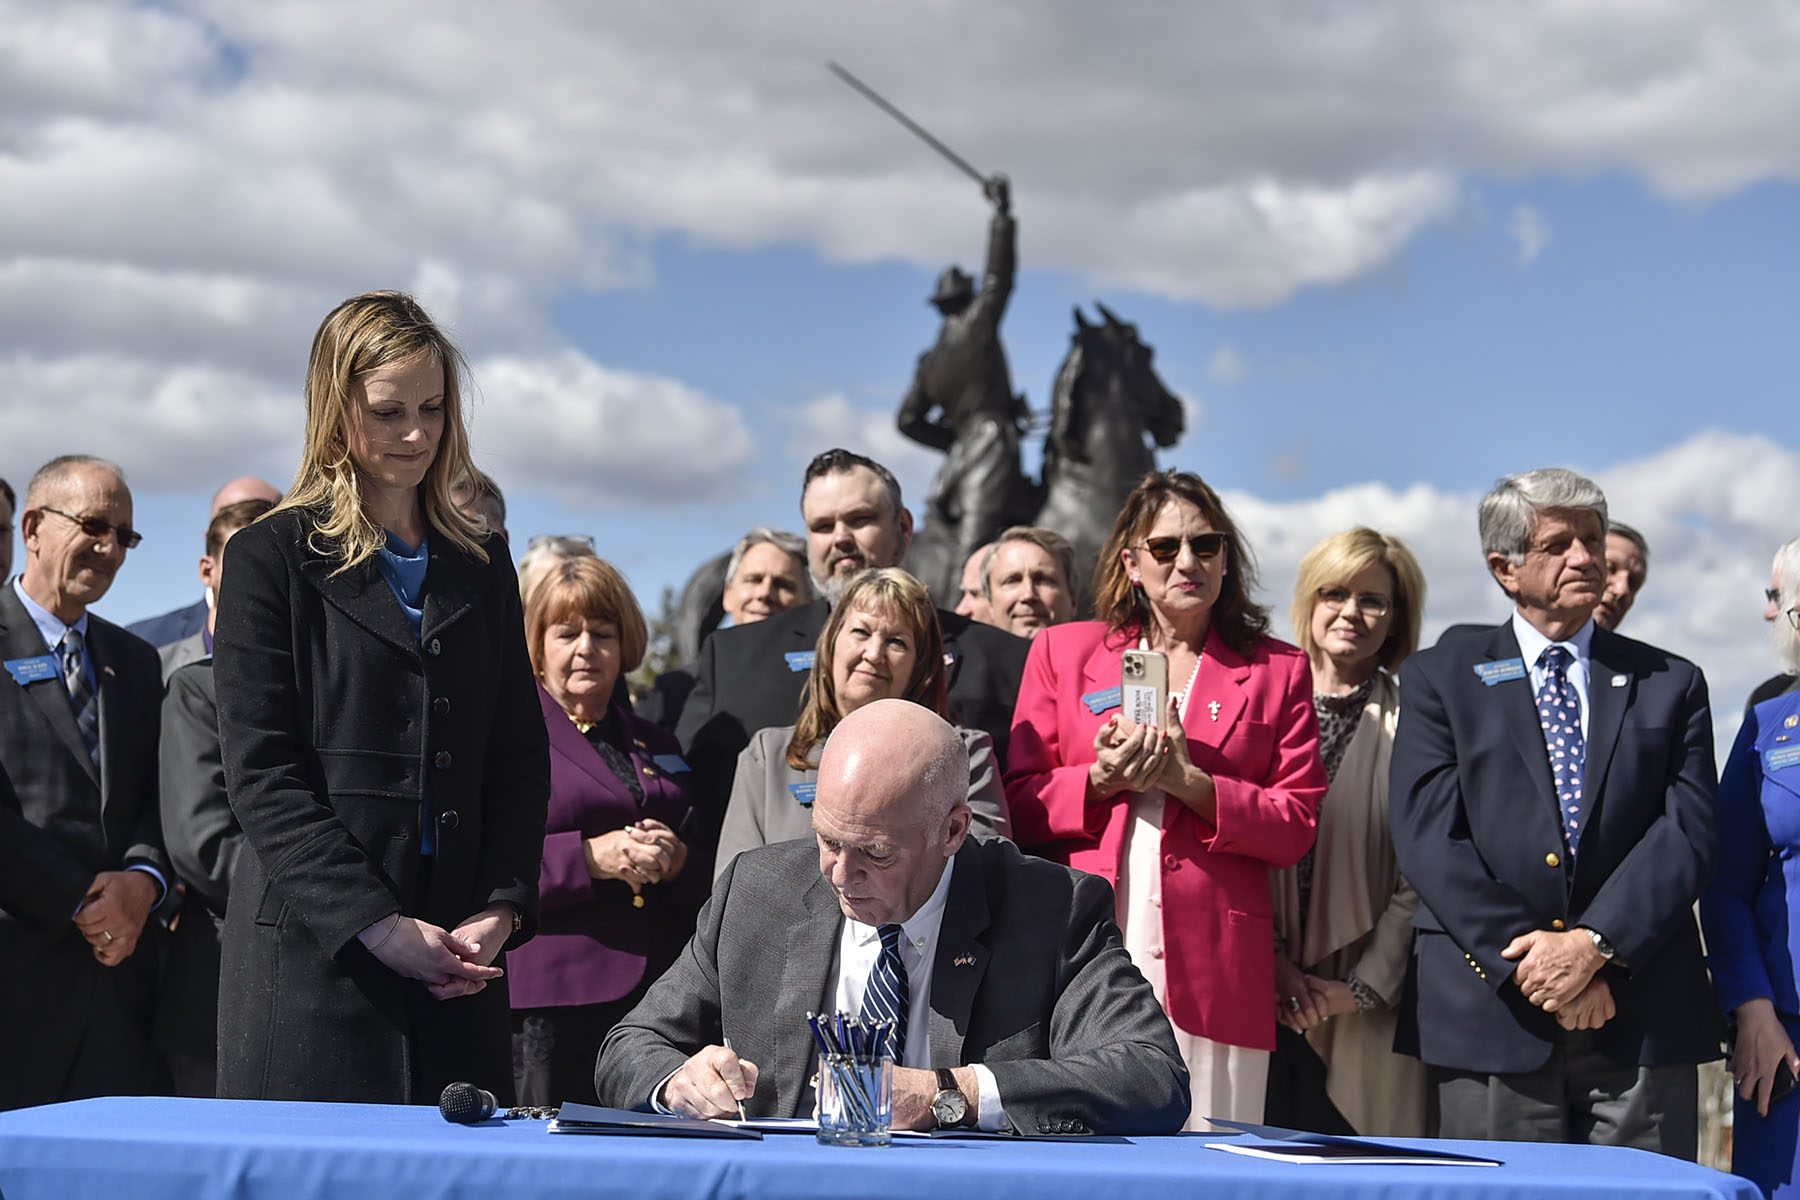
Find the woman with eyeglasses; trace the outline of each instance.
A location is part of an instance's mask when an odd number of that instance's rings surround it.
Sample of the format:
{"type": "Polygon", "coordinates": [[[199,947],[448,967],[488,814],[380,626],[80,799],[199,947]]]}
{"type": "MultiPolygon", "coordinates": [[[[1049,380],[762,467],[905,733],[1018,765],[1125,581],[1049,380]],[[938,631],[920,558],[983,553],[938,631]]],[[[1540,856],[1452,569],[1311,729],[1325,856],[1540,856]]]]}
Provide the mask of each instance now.
{"type": "Polygon", "coordinates": [[[1167,1010],[1190,1072],[1193,1130],[1211,1116],[1256,1121],[1262,1116],[1269,1056],[1275,1044],[1275,969],[1269,869],[1292,866],[1312,846],[1317,806],[1325,790],[1308,662],[1299,650],[1268,636],[1268,612],[1252,600],[1257,571],[1251,551],[1215,492],[1193,473],[1152,472],[1131,492],[1102,550],[1095,574],[1096,620],[1052,626],[1032,642],[1014,716],[1006,789],[1016,839],[1023,846],[1114,883],[1125,946],[1167,1010]],[[1138,649],[1164,656],[1170,693],[1166,711],[1139,724],[1120,711],[1124,655],[1138,649]]]}
{"type": "MultiPolygon", "coordinates": [[[[1717,798],[1719,856],[1716,876],[1700,901],[1700,916],[1719,1001],[1733,1029],[1730,1069],[1736,1087],[1731,1171],[1752,1180],[1767,1196],[1800,1196],[1800,1097],[1793,1094],[1800,1071],[1800,969],[1800,872],[1793,869],[1800,852],[1800,692],[1790,692],[1756,703],[1746,715],[1722,773],[1717,798]]],[[[1800,673],[1800,581],[1783,578],[1776,608],[1776,645],[1785,670],[1800,673]]]]}
{"type": "Polygon", "coordinates": [[[216,618],[214,674],[226,791],[248,849],[237,858],[220,950],[218,1089],[223,1098],[430,1104],[451,1081],[475,1080],[511,1102],[510,1006],[499,957],[534,935],[550,773],[546,734],[533,683],[515,574],[502,541],[456,509],[450,488],[473,467],[461,403],[464,360],[411,296],[376,291],[346,300],[326,317],[314,339],[304,386],[305,426],[301,465],[284,502],[231,539],[216,618]]]}
{"type": "Polygon", "coordinates": [[[1265,1117],[1272,1124],[1331,1133],[1423,1137],[1427,1132],[1426,1077],[1420,1060],[1393,1052],[1398,1002],[1411,944],[1411,921],[1419,898],[1399,873],[1389,828],[1388,766],[1399,715],[1398,668],[1417,647],[1425,592],[1424,576],[1412,554],[1399,540],[1360,526],[1331,536],[1311,549],[1300,564],[1291,614],[1296,639],[1310,660],[1322,762],[1330,786],[1321,805],[1316,845],[1298,863],[1275,874],[1277,1048],[1272,1059],[1265,1117]]]}

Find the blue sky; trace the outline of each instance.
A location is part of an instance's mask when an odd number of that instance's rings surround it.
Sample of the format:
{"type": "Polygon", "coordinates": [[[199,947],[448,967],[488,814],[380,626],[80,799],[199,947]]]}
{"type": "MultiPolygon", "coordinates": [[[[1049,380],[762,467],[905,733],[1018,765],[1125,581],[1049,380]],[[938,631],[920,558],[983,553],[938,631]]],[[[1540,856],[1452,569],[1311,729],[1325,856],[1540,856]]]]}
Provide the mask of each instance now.
{"type": "Polygon", "coordinates": [[[304,354],[314,326],[338,298],[377,286],[413,289],[454,333],[474,363],[476,453],[510,494],[513,533],[591,532],[649,602],[753,523],[797,527],[795,481],[812,451],[843,443],[887,460],[920,497],[937,460],[894,434],[891,415],[936,321],[923,299],[946,261],[980,266],[987,211],[976,190],[823,71],[840,57],[977,163],[1012,174],[1023,268],[1004,329],[1016,384],[1042,410],[1078,304],[1098,298],[1137,324],[1196,420],[1167,462],[1198,470],[1227,492],[1265,560],[1265,596],[1282,612],[1296,559],[1316,537],[1361,520],[1414,540],[1432,580],[1428,627],[1499,615],[1475,553],[1473,501],[1501,473],[1556,462],[1592,472],[1653,543],[1652,583],[1627,630],[1694,657],[1733,698],[1770,669],[1758,595],[1774,546],[1800,530],[1800,462],[1790,430],[1798,325],[1800,17],[1784,4],[1514,5],[1502,24],[1485,3],[1279,3],[1144,7],[1121,19],[1074,2],[875,8],[777,0],[751,11],[694,0],[606,11],[545,1],[422,10],[395,0],[280,7],[197,1],[0,6],[0,395],[0,472],[18,484],[49,455],[82,448],[120,459],[134,484],[145,540],[100,611],[129,620],[191,599],[208,493],[246,469],[285,483],[296,458],[304,354]]]}

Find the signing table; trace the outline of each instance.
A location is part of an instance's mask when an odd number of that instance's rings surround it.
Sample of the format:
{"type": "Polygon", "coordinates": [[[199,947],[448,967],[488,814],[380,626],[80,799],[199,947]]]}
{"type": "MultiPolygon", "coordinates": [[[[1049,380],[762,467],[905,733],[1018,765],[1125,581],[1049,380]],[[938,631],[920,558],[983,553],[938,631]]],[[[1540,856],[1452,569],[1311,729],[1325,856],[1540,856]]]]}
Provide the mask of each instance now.
{"type": "Polygon", "coordinates": [[[819,1147],[810,1136],[772,1135],[761,1141],[549,1135],[543,1121],[493,1121],[470,1127],[449,1125],[433,1108],[111,1097],[0,1114],[0,1200],[308,1200],[476,1200],[516,1196],[539,1200],[618,1196],[638,1200],[838,1200],[989,1200],[1018,1194],[1038,1200],[1090,1200],[1117,1195],[1139,1200],[1313,1197],[1353,1200],[1461,1195],[1499,1200],[1551,1197],[1756,1197],[1753,1186],[1732,1176],[1640,1151],[1536,1144],[1444,1142],[1442,1148],[1502,1159],[1502,1167],[1290,1165],[1207,1150],[1212,1135],[1086,1141],[907,1141],[882,1150],[819,1147]]]}

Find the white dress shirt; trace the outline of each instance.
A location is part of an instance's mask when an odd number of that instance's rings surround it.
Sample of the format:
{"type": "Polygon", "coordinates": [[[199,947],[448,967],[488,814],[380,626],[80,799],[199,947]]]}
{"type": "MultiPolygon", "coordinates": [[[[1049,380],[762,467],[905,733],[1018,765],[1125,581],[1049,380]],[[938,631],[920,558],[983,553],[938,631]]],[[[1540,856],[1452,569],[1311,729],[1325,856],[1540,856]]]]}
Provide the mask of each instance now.
{"type": "MultiPolygon", "coordinates": [[[[954,863],[949,859],[934,890],[921,907],[902,924],[901,957],[908,974],[909,998],[904,1052],[897,1066],[930,1070],[930,996],[932,971],[954,863]]],[[[851,1014],[861,1013],[866,985],[881,951],[879,928],[845,917],[837,954],[835,1010],[851,1014]]],[[[993,1074],[985,1065],[972,1064],[979,1085],[978,1128],[994,1132],[1004,1127],[1004,1109],[993,1074]]]]}
{"type": "Polygon", "coordinates": [[[1591,618],[1571,638],[1555,643],[1529,623],[1518,611],[1512,615],[1512,626],[1521,651],[1521,656],[1528,671],[1534,697],[1540,692],[1548,676],[1548,670],[1538,662],[1545,649],[1554,644],[1562,647],[1570,653],[1572,659],[1565,673],[1577,699],[1580,723],[1584,744],[1588,736],[1590,708],[1591,646],[1595,625],[1591,618]]]}

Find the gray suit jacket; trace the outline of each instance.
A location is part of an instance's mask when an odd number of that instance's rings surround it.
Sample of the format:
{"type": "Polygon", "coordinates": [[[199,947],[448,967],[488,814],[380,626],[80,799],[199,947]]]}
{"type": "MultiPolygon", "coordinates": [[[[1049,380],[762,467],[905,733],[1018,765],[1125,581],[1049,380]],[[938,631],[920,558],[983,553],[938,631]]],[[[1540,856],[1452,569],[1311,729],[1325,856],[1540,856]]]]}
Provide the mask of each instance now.
{"type": "MultiPolygon", "coordinates": [[[[818,747],[810,757],[815,769],[803,772],[793,769],[785,759],[795,726],[790,725],[759,730],[741,753],[717,852],[714,876],[719,876],[736,855],[754,847],[812,837],[810,797],[803,804],[792,789],[796,785],[817,783],[818,747]]],[[[980,838],[1010,837],[1010,824],[1005,796],[996,767],[991,738],[981,730],[958,728],[971,764],[967,799],[972,812],[971,835],[980,838]]]]}
{"type": "MultiPolygon", "coordinates": [[[[983,1063],[992,1070],[1010,1122],[1018,1129],[1047,1132],[1173,1133],[1189,1115],[1188,1077],[1167,1020],[1145,980],[1122,949],[1111,888],[1095,877],[1023,855],[1010,842],[970,840],[958,851],[933,967],[929,1032],[933,1066],[983,1063]]],[[[701,915],[697,932],[673,967],[605,1040],[596,1066],[596,1088],[603,1104],[646,1107],[652,1090],[699,1048],[730,1037],[734,1050],[762,1066],[757,1093],[744,1105],[751,1115],[796,1116],[812,1112],[815,1053],[805,1014],[831,1009],[836,955],[843,918],[811,844],[789,843],[748,851],[728,866],[701,915]]]]}

